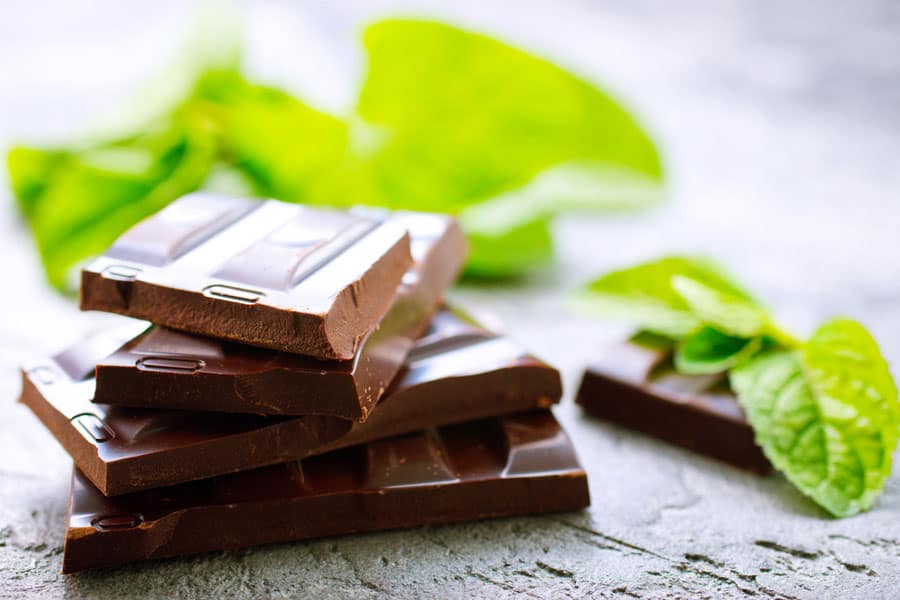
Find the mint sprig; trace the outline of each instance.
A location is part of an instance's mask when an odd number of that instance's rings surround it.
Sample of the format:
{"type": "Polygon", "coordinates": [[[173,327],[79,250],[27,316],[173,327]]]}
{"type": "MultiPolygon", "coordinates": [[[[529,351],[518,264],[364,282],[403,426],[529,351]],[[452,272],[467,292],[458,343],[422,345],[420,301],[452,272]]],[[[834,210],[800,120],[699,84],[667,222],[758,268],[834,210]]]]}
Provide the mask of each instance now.
{"type": "Polygon", "coordinates": [[[705,259],[675,256],[608,273],[584,287],[579,294],[579,304],[611,317],[627,319],[644,332],[670,339],[674,349],[673,363],[677,371],[690,375],[726,372],[765,455],[798,489],[835,516],[846,517],[870,508],[890,475],[893,454],[900,435],[900,410],[897,388],[874,339],[860,323],[842,317],[823,324],[808,341],[798,340],[776,324],[769,311],[729,278],[718,266],[705,259]]]}

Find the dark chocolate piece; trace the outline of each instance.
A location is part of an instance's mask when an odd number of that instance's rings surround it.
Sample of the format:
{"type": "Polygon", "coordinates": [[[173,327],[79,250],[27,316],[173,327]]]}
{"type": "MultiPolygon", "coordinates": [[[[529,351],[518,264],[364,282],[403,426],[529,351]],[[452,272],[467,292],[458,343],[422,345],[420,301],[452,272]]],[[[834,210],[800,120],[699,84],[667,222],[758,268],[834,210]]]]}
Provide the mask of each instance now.
{"type": "Polygon", "coordinates": [[[600,360],[591,365],[585,373],[576,400],[587,413],[651,435],[671,443],[761,474],[770,472],[772,467],[754,440],[754,433],[728,384],[725,374],[692,376],[677,373],[672,365],[671,354],[668,350],[632,341],[611,348],[600,360]]]}
{"type": "Polygon", "coordinates": [[[565,432],[547,410],[444,427],[382,440],[307,459],[181,485],[111,498],[105,497],[75,470],[73,478],[63,562],[63,573],[114,566],[134,561],[343,534],[517,515],[578,510],[590,505],[587,477],[565,432]]]}
{"type": "Polygon", "coordinates": [[[518,411],[548,407],[561,397],[559,372],[530,355],[514,342],[486,331],[445,309],[437,314],[428,333],[419,340],[407,358],[405,366],[365,423],[325,416],[265,417],[256,415],[144,409],[90,403],[94,388],[93,365],[134,334],[127,330],[118,337],[108,332],[83,341],[54,358],[36,361],[24,366],[22,401],[30,407],[74,459],[77,466],[104,494],[115,495],[283,462],[392,435],[518,411]]]}
{"type": "Polygon", "coordinates": [[[364,420],[396,375],[416,340],[426,328],[446,289],[452,285],[465,259],[466,249],[464,236],[454,219],[445,216],[413,213],[395,213],[395,219],[409,230],[414,264],[404,277],[391,308],[376,330],[366,335],[354,359],[347,361],[328,361],[185,333],[162,327],[153,327],[97,363],[97,381],[94,402],[113,405],[203,411],[296,415],[327,415],[364,420]]]}
{"type": "Polygon", "coordinates": [[[105,254],[82,271],[81,306],[83,310],[103,310],[147,320],[181,330],[324,359],[352,359],[361,338],[385,316],[401,279],[412,262],[406,228],[389,214],[370,210],[343,212],[311,208],[272,200],[264,201],[199,193],[183,197],[123,234],[105,254]]]}

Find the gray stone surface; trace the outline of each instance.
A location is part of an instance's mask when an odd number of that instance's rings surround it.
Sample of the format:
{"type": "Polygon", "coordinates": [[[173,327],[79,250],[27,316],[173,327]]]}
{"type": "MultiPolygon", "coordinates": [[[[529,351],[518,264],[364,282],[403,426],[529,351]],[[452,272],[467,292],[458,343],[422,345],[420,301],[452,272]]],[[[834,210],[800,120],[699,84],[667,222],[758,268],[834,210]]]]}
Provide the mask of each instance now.
{"type": "MultiPolygon", "coordinates": [[[[639,110],[664,147],[671,181],[668,204],[648,215],[560,222],[559,270],[510,287],[460,286],[454,297],[472,308],[499,313],[510,332],[564,371],[568,394],[557,413],[570,431],[590,475],[593,506],[583,513],[514,519],[295,543],[146,564],[101,573],[64,577],[59,574],[69,460],[26,409],[13,403],[19,388],[16,366],[25,356],[62,346],[102,318],[78,314],[71,302],[53,295],[33,273],[37,263],[28,238],[5,197],[0,212],[0,250],[6,282],[0,298],[0,401],[6,402],[0,426],[0,597],[74,597],[116,596],[183,597],[339,596],[730,597],[868,598],[896,596],[900,579],[900,484],[895,476],[873,511],[848,520],[830,520],[777,476],[757,478],[579,414],[571,400],[581,370],[597,348],[623,331],[564,312],[564,291],[604,269],[668,251],[703,251],[719,257],[774,306],[782,317],[803,333],[826,315],[845,313],[860,318],[875,332],[894,367],[900,364],[900,10],[891,2],[684,2],[663,2],[455,3],[454,8],[360,1],[352,3],[264,4],[251,9],[252,65],[269,77],[298,82],[302,92],[326,104],[347,104],[358,64],[348,45],[353,28],[369,15],[411,10],[449,16],[514,39],[611,86],[639,110]]],[[[59,134],[117,98],[151,69],[159,47],[167,47],[186,7],[170,1],[144,5],[110,2],[88,13],[64,4],[49,10],[39,5],[5,8],[0,23],[0,140],[59,134]]]]}

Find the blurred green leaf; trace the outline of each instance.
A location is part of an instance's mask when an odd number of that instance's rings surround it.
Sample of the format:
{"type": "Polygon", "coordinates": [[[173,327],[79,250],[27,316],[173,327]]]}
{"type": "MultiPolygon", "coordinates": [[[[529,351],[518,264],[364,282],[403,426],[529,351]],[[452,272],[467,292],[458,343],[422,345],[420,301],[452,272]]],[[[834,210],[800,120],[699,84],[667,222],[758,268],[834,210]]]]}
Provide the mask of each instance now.
{"type": "Polygon", "coordinates": [[[10,175],[12,189],[20,209],[26,216],[30,216],[34,207],[46,188],[51,174],[65,159],[65,152],[19,146],[11,149],[7,156],[7,168],[10,175]]]}
{"type": "Polygon", "coordinates": [[[285,93],[274,88],[242,82],[215,99],[216,104],[209,108],[217,117],[224,154],[239,168],[256,180],[262,194],[285,200],[336,205],[359,203],[352,198],[336,193],[346,186],[352,186],[352,182],[344,179],[344,170],[349,159],[349,137],[347,124],[343,121],[312,108],[285,93]]]}
{"type": "Polygon", "coordinates": [[[466,273],[477,278],[507,278],[529,272],[550,262],[553,257],[553,243],[549,220],[539,216],[531,220],[516,222],[499,229],[493,228],[489,222],[480,220],[479,213],[482,205],[475,205],[461,214],[461,222],[469,240],[470,252],[466,273]]]}
{"type": "Polygon", "coordinates": [[[428,21],[388,20],[369,27],[364,36],[370,63],[355,114],[342,119],[317,110],[278,89],[248,81],[239,72],[239,35],[236,20],[224,15],[206,17],[175,66],[154,81],[136,102],[108,118],[105,124],[79,143],[61,149],[14,148],[8,156],[8,166],[20,209],[29,219],[50,280],[63,288],[68,270],[80,260],[102,251],[131,224],[199,186],[274,197],[289,201],[344,206],[359,204],[459,214],[473,248],[467,272],[484,277],[510,277],[547,264],[553,258],[552,218],[560,212],[634,209],[659,201],[662,174],[659,158],[650,139],[623,108],[592,85],[552,64],[483,35],[428,21]]]}
{"type": "Polygon", "coordinates": [[[374,173],[386,203],[411,208],[418,206],[455,212],[469,205],[526,184],[543,169],[575,160],[591,160],[661,180],[660,160],[650,139],[623,108],[595,87],[555,65],[489,37],[436,22],[409,20],[386,20],[366,28],[364,39],[369,58],[369,70],[360,96],[359,113],[368,122],[385,128],[389,133],[380,151],[372,157],[374,173]]]}
{"type": "Polygon", "coordinates": [[[724,334],[747,338],[758,336],[768,332],[771,321],[768,312],[752,298],[715,285],[710,285],[682,275],[675,275],[671,281],[671,285],[687,304],[700,321],[724,334]]]}

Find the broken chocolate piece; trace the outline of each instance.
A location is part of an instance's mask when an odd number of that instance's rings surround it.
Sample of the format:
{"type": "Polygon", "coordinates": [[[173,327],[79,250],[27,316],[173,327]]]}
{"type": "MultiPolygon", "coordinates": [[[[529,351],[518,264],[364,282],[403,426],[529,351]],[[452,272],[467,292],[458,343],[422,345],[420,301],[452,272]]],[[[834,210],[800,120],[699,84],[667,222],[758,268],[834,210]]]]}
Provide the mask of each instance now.
{"type": "Polygon", "coordinates": [[[585,373],[576,400],[588,414],[608,420],[745,469],[763,474],[770,472],[772,467],[754,440],[754,433],[728,384],[726,374],[696,376],[679,374],[673,368],[670,350],[632,340],[609,349],[602,358],[591,365],[585,373]]]}
{"type": "Polygon", "coordinates": [[[103,310],[147,320],[176,329],[324,359],[352,359],[360,340],[380,321],[388,309],[403,275],[412,263],[406,227],[388,213],[370,210],[340,211],[311,208],[295,204],[196,193],[181,198],[124,233],[103,256],[82,270],[81,307],[85,310],[103,310]]]}

